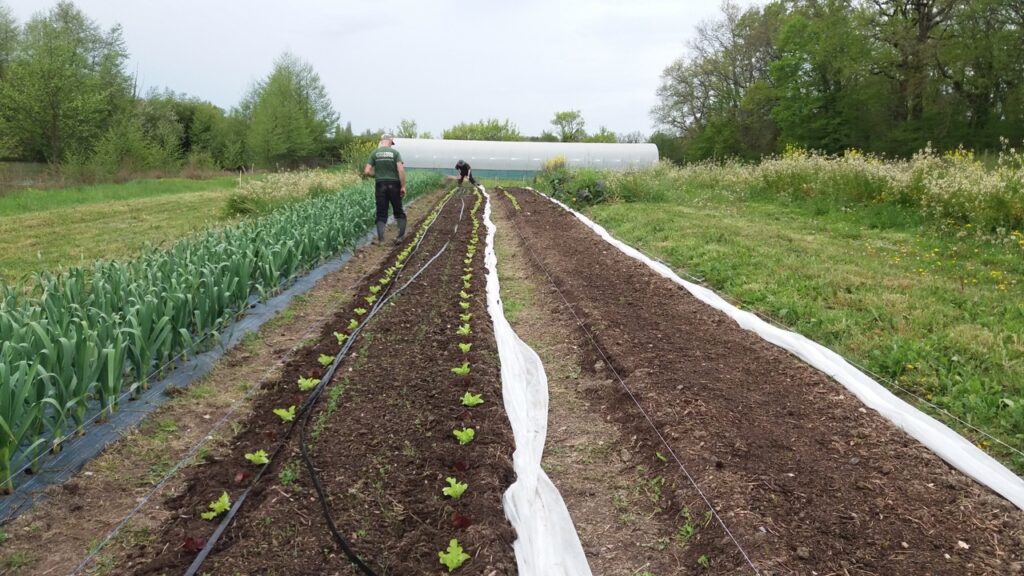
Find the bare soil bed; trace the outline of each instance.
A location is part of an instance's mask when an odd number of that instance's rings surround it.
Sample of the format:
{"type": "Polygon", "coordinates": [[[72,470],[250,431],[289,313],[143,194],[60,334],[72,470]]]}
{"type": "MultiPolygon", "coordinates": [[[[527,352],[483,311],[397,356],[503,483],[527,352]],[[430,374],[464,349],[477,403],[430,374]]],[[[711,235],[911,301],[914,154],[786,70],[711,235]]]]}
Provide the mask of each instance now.
{"type": "Polygon", "coordinates": [[[1024,556],[1024,515],[1015,507],[955,470],[872,411],[867,410],[839,384],[754,335],[606,243],[563,209],[529,190],[511,190],[522,209],[517,212],[500,191],[497,195],[539,272],[549,276],[654,424],[648,423],[613,373],[602,374],[603,362],[594,349],[580,361],[580,369],[604,382],[588,389],[600,408],[597,416],[612,420],[636,441],[633,458],[660,462],[661,492],[673,495],[659,513],[673,515],[677,524],[694,524],[694,533],[678,553],[683,568],[653,574],[686,573],[738,574],[755,572],[739,551],[743,550],[761,574],[807,574],[948,575],[1021,573],[1024,556]],[[681,468],[688,471],[735,537],[736,543],[707,515],[708,508],[681,468]],[[683,466],[675,464],[653,430],[659,430],[683,466]]]}
{"type": "MultiPolygon", "coordinates": [[[[459,307],[474,197],[456,195],[446,206],[416,252],[406,262],[399,286],[450,241],[448,248],[409,287],[381,309],[357,340],[312,413],[308,442],[336,524],[356,553],[378,574],[446,574],[437,557],[455,537],[472,557],[460,570],[462,574],[514,574],[513,533],[504,516],[500,498],[513,479],[511,465],[512,437],[502,405],[496,350],[484,300],[483,243],[473,259],[469,311],[459,307]],[[459,314],[472,314],[472,350],[466,355],[458,347],[459,314]],[[461,499],[452,501],[441,494],[449,475],[470,486],[461,499]],[[451,432],[464,426],[476,429],[476,440],[461,447],[451,432]],[[467,410],[458,401],[465,391],[483,394],[484,404],[467,410]],[[472,373],[461,378],[450,371],[468,359],[472,373]]],[[[286,365],[278,381],[267,384],[245,426],[233,440],[230,456],[191,471],[186,489],[167,504],[176,512],[153,542],[134,551],[142,565],[133,574],[182,574],[217,525],[199,516],[225,489],[235,499],[251,480],[255,468],[242,455],[287,442],[201,569],[208,574],[353,574],[353,569],[332,541],[298,447],[297,432],[285,438],[287,427],[271,410],[301,404],[304,395],[295,385],[299,377],[320,377],[325,369],[317,359],[322,354],[336,355],[340,347],[334,332],[345,332],[362,298],[369,295],[369,282],[359,289],[360,298],[326,324],[319,338],[286,365]]],[[[387,261],[370,279],[376,280],[393,261],[387,261]]]]}

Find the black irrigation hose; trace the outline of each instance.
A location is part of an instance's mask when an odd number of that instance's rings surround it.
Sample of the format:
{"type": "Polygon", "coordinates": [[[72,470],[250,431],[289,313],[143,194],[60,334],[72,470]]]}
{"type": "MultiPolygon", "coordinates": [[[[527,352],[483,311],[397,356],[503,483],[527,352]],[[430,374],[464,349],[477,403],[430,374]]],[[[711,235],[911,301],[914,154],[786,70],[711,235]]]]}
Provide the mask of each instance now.
{"type": "MultiPolygon", "coordinates": [[[[292,422],[281,441],[272,453],[270,460],[274,461],[287,443],[297,423],[301,422],[299,443],[302,456],[313,481],[329,529],[335,541],[349,560],[367,576],[377,575],[356,555],[347,541],[339,532],[335,524],[314,464],[309,454],[304,438],[307,424],[312,413],[312,408],[317,402],[326,386],[332,379],[338,367],[351,348],[359,334],[373,316],[392,298],[404,290],[446,250],[451,241],[450,237],[438,252],[427,262],[402,286],[392,291],[405,267],[399,268],[394,277],[365,318],[351,334],[314,390],[303,404],[299,412],[301,419],[292,422]]],[[[185,573],[185,576],[195,576],[235,516],[245,500],[270,466],[269,464],[262,467],[249,485],[237,499],[185,573]]],[[[437,211],[437,215],[426,227],[410,253],[415,255],[426,235],[453,196],[448,197],[437,211]]],[[[465,204],[463,199],[459,217],[452,235],[454,236],[463,217],[465,204]]]]}

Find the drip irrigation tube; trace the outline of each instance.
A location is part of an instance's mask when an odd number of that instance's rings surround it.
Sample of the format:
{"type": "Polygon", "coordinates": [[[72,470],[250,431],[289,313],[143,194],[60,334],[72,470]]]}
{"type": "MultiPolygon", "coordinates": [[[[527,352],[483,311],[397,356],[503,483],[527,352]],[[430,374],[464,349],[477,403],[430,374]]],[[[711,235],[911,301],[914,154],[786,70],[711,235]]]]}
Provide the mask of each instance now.
{"type": "MultiPolygon", "coordinates": [[[[313,481],[326,523],[333,539],[348,559],[366,576],[377,575],[361,560],[338,530],[332,516],[320,479],[305,442],[306,427],[315,405],[362,330],[384,305],[404,290],[439,257],[445,252],[451,241],[450,237],[436,254],[431,257],[405,284],[392,290],[405,268],[400,268],[379,299],[351,334],[313,391],[299,410],[300,418],[292,423],[269,459],[274,461],[286,445],[297,424],[301,424],[299,439],[301,455],[313,481]]],[[[195,576],[253,489],[269,467],[268,463],[262,467],[250,484],[237,499],[187,570],[184,576],[195,576]]],[[[417,252],[423,240],[455,194],[450,194],[441,205],[433,219],[429,222],[410,252],[410,256],[417,252]]],[[[452,234],[452,238],[456,234],[464,214],[465,202],[463,198],[458,220],[452,234]]]]}

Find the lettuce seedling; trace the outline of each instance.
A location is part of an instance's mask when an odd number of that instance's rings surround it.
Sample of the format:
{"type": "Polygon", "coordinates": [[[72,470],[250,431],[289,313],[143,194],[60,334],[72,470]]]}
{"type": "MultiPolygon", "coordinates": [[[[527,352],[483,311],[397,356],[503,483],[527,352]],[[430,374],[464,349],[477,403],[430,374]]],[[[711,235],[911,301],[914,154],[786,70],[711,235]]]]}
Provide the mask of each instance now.
{"type": "Polygon", "coordinates": [[[381,289],[381,286],[376,285],[369,287],[369,291],[373,294],[378,294],[381,289]]]}
{"type": "Polygon", "coordinates": [[[465,267],[464,270],[464,272],[471,273],[473,270],[473,268],[471,267],[465,267]]]}
{"type": "Polygon", "coordinates": [[[470,343],[459,343],[458,345],[460,349],[463,353],[468,353],[473,345],[470,343]]]}
{"type": "Polygon", "coordinates": [[[465,322],[469,322],[472,316],[472,313],[464,313],[466,314],[462,314],[459,316],[461,321],[465,323],[465,322]]]}
{"type": "Polygon", "coordinates": [[[463,290],[462,292],[461,290],[459,295],[462,300],[470,300],[472,296],[470,294],[463,290]]]}
{"type": "Polygon", "coordinates": [[[472,258],[466,257],[468,258],[464,259],[464,264],[469,265],[471,264],[472,260],[472,258]]]}
{"type": "Polygon", "coordinates": [[[354,311],[358,316],[364,315],[367,311],[366,309],[359,307],[360,308],[355,308],[354,311]]]}
{"type": "Polygon", "coordinates": [[[440,562],[451,572],[463,565],[465,561],[471,559],[471,556],[465,553],[465,552],[456,539],[452,539],[447,550],[439,553],[440,562]]]}
{"type": "Polygon", "coordinates": [[[470,306],[470,303],[466,301],[460,301],[459,303],[460,307],[464,310],[468,310],[470,306]]]}
{"type": "Polygon", "coordinates": [[[359,324],[357,320],[355,319],[351,319],[349,324],[347,328],[350,330],[357,328],[359,324]]]}
{"type": "Polygon", "coordinates": [[[466,323],[460,326],[457,330],[457,334],[461,336],[467,336],[471,334],[471,329],[470,324],[466,323]]]}
{"type": "Polygon", "coordinates": [[[321,354],[318,358],[318,362],[325,367],[329,366],[334,360],[333,356],[326,354],[321,354]]]}
{"type": "Polygon", "coordinates": [[[218,499],[209,504],[209,511],[201,513],[201,517],[205,520],[211,520],[222,514],[231,508],[231,503],[227,492],[225,490],[218,499]]]}
{"type": "Polygon", "coordinates": [[[470,372],[470,366],[468,361],[462,364],[462,366],[458,367],[451,368],[451,371],[457,375],[462,376],[467,376],[470,372]]]}
{"type": "Polygon", "coordinates": [[[304,392],[312,389],[316,387],[320,382],[320,380],[315,378],[310,378],[300,377],[298,380],[298,386],[300,390],[304,392]]]}
{"type": "Polygon", "coordinates": [[[471,282],[467,281],[463,281],[463,288],[467,290],[471,288],[471,282]]]}
{"type": "Polygon", "coordinates": [[[465,445],[473,441],[475,434],[475,430],[472,428],[464,428],[460,430],[453,430],[453,434],[459,441],[460,445],[465,445]]]}
{"type": "Polygon", "coordinates": [[[472,279],[472,273],[467,273],[469,274],[466,274],[461,277],[464,281],[468,281],[472,279]]]}
{"type": "Polygon", "coordinates": [[[290,422],[294,420],[296,410],[296,406],[293,405],[286,409],[281,408],[273,409],[273,413],[278,416],[284,422],[290,422]]]}
{"type": "Polygon", "coordinates": [[[343,345],[346,340],[348,339],[348,335],[344,333],[337,332],[333,332],[333,334],[336,338],[338,342],[339,345],[343,345]]]}
{"type": "Polygon", "coordinates": [[[473,394],[467,391],[461,399],[462,405],[469,407],[475,407],[485,402],[482,399],[482,394],[473,394]]]}
{"type": "Polygon", "coordinates": [[[371,294],[371,295],[364,298],[368,304],[372,306],[377,299],[376,295],[371,294]]]}
{"type": "Polygon", "coordinates": [[[446,482],[450,485],[442,489],[443,494],[455,500],[459,499],[468,487],[468,484],[459,482],[455,477],[447,477],[446,482]]]}
{"type": "Polygon", "coordinates": [[[252,463],[258,465],[265,465],[270,462],[267,454],[264,450],[260,449],[253,453],[248,453],[244,454],[245,458],[252,463]]]}

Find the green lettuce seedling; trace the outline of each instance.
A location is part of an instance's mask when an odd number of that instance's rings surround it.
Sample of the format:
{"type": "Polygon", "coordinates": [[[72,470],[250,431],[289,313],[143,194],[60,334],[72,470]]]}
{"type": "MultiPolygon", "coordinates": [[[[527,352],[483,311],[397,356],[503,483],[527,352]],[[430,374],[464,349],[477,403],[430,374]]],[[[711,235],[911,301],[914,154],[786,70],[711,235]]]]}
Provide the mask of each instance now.
{"type": "Polygon", "coordinates": [[[462,314],[459,316],[461,321],[465,323],[470,321],[472,316],[472,313],[464,313],[466,314],[462,314]]]}
{"type": "Polygon", "coordinates": [[[458,345],[460,349],[463,353],[468,353],[473,345],[470,343],[459,343],[458,345]]]}
{"type": "Polygon", "coordinates": [[[209,510],[211,511],[201,513],[201,517],[205,520],[211,520],[230,509],[231,503],[227,492],[226,491],[217,499],[209,504],[209,510]]]}
{"type": "Polygon", "coordinates": [[[470,306],[470,303],[465,301],[460,301],[459,303],[460,307],[464,310],[468,310],[470,306]]]}
{"type": "Polygon", "coordinates": [[[459,499],[468,487],[468,484],[459,482],[455,477],[447,477],[446,480],[449,486],[442,489],[443,494],[455,500],[459,499]]]}
{"type": "Polygon", "coordinates": [[[459,441],[460,445],[465,445],[473,441],[475,434],[475,430],[472,428],[464,428],[460,430],[453,430],[453,434],[459,441]]]}
{"type": "Polygon", "coordinates": [[[318,362],[325,367],[329,366],[334,360],[333,356],[326,354],[321,354],[318,358],[318,362]]]}
{"type": "Polygon", "coordinates": [[[471,283],[468,281],[463,281],[463,288],[467,290],[471,288],[471,283]]]}
{"type": "Polygon", "coordinates": [[[439,553],[440,562],[451,572],[463,565],[465,561],[471,559],[470,555],[466,554],[456,539],[452,539],[447,550],[439,553]]]}
{"type": "Polygon", "coordinates": [[[464,291],[461,291],[459,295],[462,300],[470,300],[472,295],[464,291]]]}
{"type": "Polygon", "coordinates": [[[348,339],[348,335],[344,333],[337,332],[333,332],[333,334],[336,338],[338,342],[339,345],[343,345],[346,340],[348,339]]]}
{"type": "Polygon", "coordinates": [[[354,311],[358,316],[364,315],[367,311],[366,309],[359,307],[360,308],[355,308],[354,311]]]}
{"type": "Polygon", "coordinates": [[[298,380],[298,386],[301,391],[308,391],[314,388],[319,384],[320,380],[315,378],[310,378],[300,377],[298,380]]]}
{"type": "Polygon", "coordinates": [[[378,294],[381,289],[381,287],[377,285],[376,285],[369,287],[369,291],[373,294],[378,294]]]}
{"type": "Polygon", "coordinates": [[[371,294],[371,295],[364,298],[368,304],[372,306],[377,299],[376,295],[371,294]]]}
{"type": "Polygon", "coordinates": [[[451,371],[457,375],[462,376],[467,376],[470,372],[470,366],[468,361],[462,364],[462,366],[456,367],[451,368],[451,371]]]}
{"type": "Polygon", "coordinates": [[[356,319],[350,319],[350,322],[348,326],[348,330],[352,330],[358,327],[359,323],[356,319]]]}
{"type": "Polygon", "coordinates": [[[278,416],[284,422],[290,422],[294,420],[296,410],[296,406],[293,405],[286,409],[281,408],[273,409],[273,413],[278,416]]]}
{"type": "Polygon", "coordinates": [[[461,399],[462,405],[469,407],[474,407],[484,403],[481,394],[473,394],[467,391],[461,399]]]}
{"type": "Polygon", "coordinates": [[[258,465],[264,465],[270,462],[267,454],[264,450],[260,449],[253,453],[248,453],[244,454],[245,458],[252,463],[258,465]]]}
{"type": "Polygon", "coordinates": [[[471,264],[472,260],[472,258],[468,258],[464,259],[464,264],[468,265],[471,264]]]}
{"type": "Polygon", "coordinates": [[[472,279],[472,273],[467,273],[469,274],[466,274],[461,277],[463,281],[468,281],[472,279]]]}
{"type": "Polygon", "coordinates": [[[466,323],[462,325],[457,329],[457,334],[461,336],[467,336],[471,334],[471,329],[470,324],[466,323]]]}

